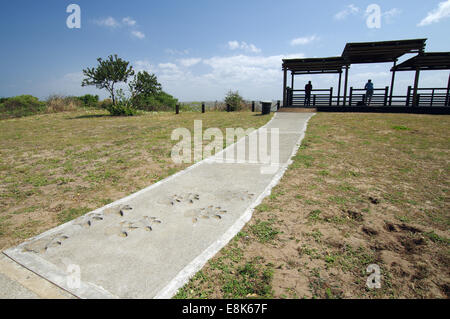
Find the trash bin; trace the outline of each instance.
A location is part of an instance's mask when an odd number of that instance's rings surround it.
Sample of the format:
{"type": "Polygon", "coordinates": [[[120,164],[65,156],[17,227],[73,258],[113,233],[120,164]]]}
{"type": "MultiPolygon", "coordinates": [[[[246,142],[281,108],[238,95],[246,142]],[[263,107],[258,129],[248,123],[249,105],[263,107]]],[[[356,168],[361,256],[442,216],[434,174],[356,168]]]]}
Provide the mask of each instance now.
{"type": "Polygon", "coordinates": [[[272,102],[264,101],[261,102],[262,106],[262,115],[269,114],[271,110],[271,108],[272,102]]]}

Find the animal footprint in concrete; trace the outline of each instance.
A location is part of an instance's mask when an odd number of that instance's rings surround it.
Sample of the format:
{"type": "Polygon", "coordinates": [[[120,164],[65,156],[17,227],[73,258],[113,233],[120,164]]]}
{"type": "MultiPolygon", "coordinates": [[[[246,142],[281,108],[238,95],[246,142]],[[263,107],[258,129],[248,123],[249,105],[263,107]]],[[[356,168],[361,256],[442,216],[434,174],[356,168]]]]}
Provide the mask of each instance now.
{"type": "Polygon", "coordinates": [[[132,231],[136,230],[141,229],[148,232],[153,231],[153,229],[154,225],[163,223],[163,222],[155,217],[144,216],[143,218],[137,221],[132,222],[130,221],[124,221],[120,223],[121,227],[121,229],[119,233],[119,236],[124,237],[128,237],[132,231]]]}
{"type": "Polygon", "coordinates": [[[88,228],[92,226],[94,222],[101,221],[103,220],[103,215],[101,214],[96,213],[96,214],[89,215],[84,218],[84,221],[78,224],[79,225],[83,227],[88,228]]]}
{"type": "Polygon", "coordinates": [[[122,205],[120,206],[112,207],[105,210],[104,213],[106,215],[113,215],[123,217],[129,214],[133,209],[130,205],[122,205]]]}
{"type": "Polygon", "coordinates": [[[243,201],[246,200],[251,199],[256,195],[253,193],[251,193],[247,191],[243,191],[245,192],[241,192],[237,194],[237,198],[238,198],[243,201]]]}
{"type": "Polygon", "coordinates": [[[186,193],[188,194],[176,195],[178,194],[173,195],[170,199],[170,204],[174,206],[175,205],[185,203],[192,204],[196,201],[198,201],[200,200],[200,196],[199,194],[191,193],[186,193]]]}
{"type": "Polygon", "coordinates": [[[185,217],[189,217],[192,218],[192,222],[195,224],[196,223],[201,219],[209,219],[211,218],[220,220],[224,217],[222,215],[227,213],[227,211],[219,206],[209,205],[211,206],[205,207],[207,208],[194,209],[190,210],[185,213],[185,217]]]}
{"type": "Polygon", "coordinates": [[[24,251],[38,253],[42,253],[46,251],[50,248],[60,247],[65,240],[69,239],[70,238],[66,235],[62,234],[57,234],[49,238],[43,238],[35,241],[29,244],[24,246],[24,251]]]}

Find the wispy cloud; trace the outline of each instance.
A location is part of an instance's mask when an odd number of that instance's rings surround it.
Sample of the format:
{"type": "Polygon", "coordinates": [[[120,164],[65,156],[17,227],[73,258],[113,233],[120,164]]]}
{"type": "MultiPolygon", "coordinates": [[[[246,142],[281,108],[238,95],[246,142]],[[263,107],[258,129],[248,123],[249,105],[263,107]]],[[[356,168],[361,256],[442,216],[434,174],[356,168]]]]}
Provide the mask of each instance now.
{"type": "Polygon", "coordinates": [[[311,35],[313,36],[302,37],[296,38],[291,40],[290,42],[291,46],[301,45],[305,45],[310,43],[316,40],[318,40],[318,37],[315,35],[311,35]]]}
{"type": "Polygon", "coordinates": [[[246,52],[259,53],[261,52],[261,49],[257,48],[254,44],[248,44],[245,42],[233,41],[229,41],[228,44],[228,48],[231,50],[235,50],[240,49],[246,51],[246,52]]]}
{"type": "Polygon", "coordinates": [[[145,34],[140,31],[134,30],[132,32],[131,30],[131,35],[136,38],[140,39],[144,39],[145,38],[145,34]]]}
{"type": "Polygon", "coordinates": [[[428,13],[426,17],[422,19],[418,26],[424,26],[439,22],[441,19],[445,18],[450,17],[450,0],[446,0],[448,1],[440,2],[437,8],[428,13]]]}
{"type": "Polygon", "coordinates": [[[139,71],[143,71],[152,72],[155,68],[149,61],[145,60],[138,60],[134,62],[134,66],[135,70],[139,71]]]}
{"type": "Polygon", "coordinates": [[[358,14],[360,11],[360,9],[354,5],[352,4],[349,5],[345,7],[345,8],[334,15],[334,19],[339,20],[344,20],[349,16],[358,14]]]}
{"type": "Polygon", "coordinates": [[[190,53],[190,50],[188,49],[181,50],[171,49],[169,48],[165,50],[165,52],[171,55],[186,55],[190,53]]]}
{"type": "Polygon", "coordinates": [[[135,21],[137,20],[135,20],[130,17],[126,17],[122,19],[122,23],[125,25],[130,26],[135,26],[137,22],[135,21]]]}
{"type": "Polygon", "coordinates": [[[402,11],[401,10],[397,8],[392,8],[394,9],[391,9],[383,13],[383,16],[388,17],[394,17],[402,13],[402,11]]]}
{"type": "Polygon", "coordinates": [[[135,20],[131,17],[125,17],[120,20],[116,20],[116,19],[112,17],[108,17],[106,18],[94,20],[95,24],[100,26],[110,28],[112,29],[119,28],[123,27],[129,30],[130,34],[133,38],[142,39],[146,37],[144,33],[141,31],[137,30],[136,25],[137,27],[137,21],[135,20]]]}
{"type": "Polygon", "coordinates": [[[112,17],[109,17],[101,19],[95,20],[94,19],[94,23],[100,26],[111,28],[115,28],[120,26],[120,24],[117,20],[112,17]]]}
{"type": "Polygon", "coordinates": [[[182,59],[178,60],[181,65],[185,67],[190,67],[195,65],[201,62],[203,60],[199,58],[188,58],[186,59],[182,59]]]}

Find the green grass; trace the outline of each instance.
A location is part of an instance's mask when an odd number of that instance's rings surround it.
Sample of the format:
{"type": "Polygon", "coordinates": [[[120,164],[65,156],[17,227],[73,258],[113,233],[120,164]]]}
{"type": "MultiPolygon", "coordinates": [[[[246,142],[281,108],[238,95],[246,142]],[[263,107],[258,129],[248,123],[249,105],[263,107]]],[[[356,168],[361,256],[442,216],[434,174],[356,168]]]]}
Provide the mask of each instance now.
{"type": "MultiPolygon", "coordinates": [[[[0,199],[2,210],[1,215],[12,215],[7,225],[3,222],[0,237],[0,250],[13,243],[18,243],[18,239],[12,235],[17,227],[23,228],[22,234],[38,235],[36,232],[68,221],[88,211],[103,206],[106,198],[109,202],[119,199],[180,171],[193,163],[175,164],[171,158],[171,149],[178,141],[171,141],[171,132],[177,128],[186,128],[193,134],[194,120],[202,120],[203,130],[213,127],[219,128],[225,136],[225,128],[257,128],[265,124],[272,116],[262,116],[249,112],[207,112],[203,114],[196,112],[183,112],[177,115],[171,112],[153,112],[131,117],[114,117],[109,115],[107,111],[92,109],[81,109],[77,111],[35,115],[11,119],[1,120],[0,131],[0,199]],[[26,223],[29,217],[43,222],[43,224],[26,223]],[[79,207],[79,202],[83,202],[83,208],[79,207]]],[[[211,141],[203,141],[206,146],[211,141]]]]}
{"type": "Polygon", "coordinates": [[[273,227],[274,222],[272,221],[261,221],[257,220],[255,224],[251,226],[250,225],[250,230],[253,235],[256,236],[257,240],[262,243],[273,241],[279,233],[279,231],[273,227]]]}
{"type": "Polygon", "coordinates": [[[253,219],[241,231],[247,235],[236,237],[203,268],[201,282],[194,279],[181,289],[185,298],[197,298],[206,290],[209,298],[252,298],[248,283],[254,277],[255,269],[262,267],[257,276],[261,281],[261,270],[268,266],[274,274],[269,284],[275,298],[448,298],[448,286],[444,279],[449,265],[448,253],[450,220],[448,203],[450,166],[448,161],[450,150],[448,131],[450,117],[438,115],[351,113],[319,113],[310,120],[305,138],[283,178],[273,191],[254,212],[253,219]],[[366,285],[367,267],[371,264],[378,264],[381,270],[381,289],[369,290],[366,285]],[[255,254],[262,258],[254,260],[255,254]]]}
{"type": "Polygon", "coordinates": [[[90,211],[90,209],[85,207],[81,207],[83,208],[72,208],[63,211],[57,215],[58,221],[61,223],[65,223],[70,221],[76,218],[85,214],[90,211]]]}

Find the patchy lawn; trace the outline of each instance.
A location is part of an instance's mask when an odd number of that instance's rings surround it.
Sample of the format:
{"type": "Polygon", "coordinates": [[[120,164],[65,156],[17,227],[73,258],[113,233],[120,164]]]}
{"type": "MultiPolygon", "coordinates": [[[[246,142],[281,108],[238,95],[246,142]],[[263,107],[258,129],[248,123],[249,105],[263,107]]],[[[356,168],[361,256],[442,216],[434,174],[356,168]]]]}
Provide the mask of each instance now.
{"type": "Polygon", "coordinates": [[[355,114],[319,113],[310,120],[305,139],[292,164],[279,184],[255,211],[252,219],[235,238],[212,259],[178,293],[174,298],[448,298],[450,283],[450,209],[449,200],[450,116],[390,114],[355,114]],[[367,289],[366,282],[369,275],[365,269],[371,264],[377,264],[381,270],[381,289],[367,289]]]}
{"type": "Polygon", "coordinates": [[[259,116],[255,113],[247,112],[225,113],[227,112],[183,113],[177,115],[170,113],[148,113],[144,115],[132,117],[112,117],[102,111],[76,111],[78,112],[47,114],[0,121],[0,250],[10,247],[26,239],[139,190],[168,176],[191,164],[178,165],[173,163],[170,157],[172,146],[178,141],[171,141],[172,130],[182,126],[193,132],[194,120],[203,120],[203,129],[214,127],[220,128],[225,136],[225,128],[257,128],[265,124],[272,116],[259,116]]]}

